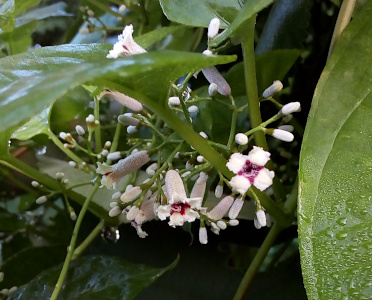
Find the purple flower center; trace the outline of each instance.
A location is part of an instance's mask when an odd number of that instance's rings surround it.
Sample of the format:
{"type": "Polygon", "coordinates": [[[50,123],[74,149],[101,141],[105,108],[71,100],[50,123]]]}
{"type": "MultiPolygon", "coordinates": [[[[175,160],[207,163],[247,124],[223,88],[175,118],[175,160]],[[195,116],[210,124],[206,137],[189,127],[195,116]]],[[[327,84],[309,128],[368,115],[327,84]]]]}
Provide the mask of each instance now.
{"type": "Polygon", "coordinates": [[[174,213],[180,213],[181,215],[185,215],[186,211],[186,209],[191,208],[191,207],[188,203],[178,202],[171,205],[171,207],[170,215],[172,215],[174,213]]]}
{"type": "Polygon", "coordinates": [[[264,168],[263,166],[259,166],[250,162],[249,160],[246,160],[245,164],[241,170],[236,175],[243,176],[249,180],[251,184],[253,184],[255,177],[258,175],[259,171],[263,169],[264,168]]]}

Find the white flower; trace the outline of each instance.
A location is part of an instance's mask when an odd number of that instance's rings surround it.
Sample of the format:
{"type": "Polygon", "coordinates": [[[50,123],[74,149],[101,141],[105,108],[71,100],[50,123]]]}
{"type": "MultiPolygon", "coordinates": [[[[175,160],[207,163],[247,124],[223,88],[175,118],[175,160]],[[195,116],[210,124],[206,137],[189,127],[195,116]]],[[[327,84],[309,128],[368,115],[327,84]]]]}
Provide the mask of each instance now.
{"type": "Polygon", "coordinates": [[[291,114],[291,113],[299,111],[301,106],[299,102],[290,102],[282,107],[281,112],[282,114],[287,115],[291,114]]]}
{"type": "Polygon", "coordinates": [[[113,165],[109,166],[103,164],[97,161],[98,168],[96,170],[97,173],[103,175],[101,182],[101,184],[106,186],[108,188],[115,188],[118,181],[124,176],[138,169],[148,162],[149,162],[150,158],[147,151],[143,150],[133,154],[132,154],[126,158],[121,160],[117,163],[113,165]]]}
{"type": "Polygon", "coordinates": [[[217,69],[217,68],[213,66],[208,68],[202,69],[203,74],[210,84],[215,83],[217,86],[217,91],[222,95],[223,95],[227,96],[231,94],[231,89],[229,85],[226,80],[225,80],[217,69]]]}
{"type": "Polygon", "coordinates": [[[262,95],[264,99],[272,96],[276,93],[282,90],[283,89],[283,85],[281,81],[277,80],[273,82],[273,84],[266,89],[265,90],[262,95]]]}
{"type": "Polygon", "coordinates": [[[119,213],[120,215],[122,211],[119,206],[114,206],[109,212],[109,216],[111,217],[115,217],[119,215],[119,213]]]}
{"type": "Polygon", "coordinates": [[[143,110],[143,106],[139,101],[124,94],[116,91],[112,91],[107,89],[100,94],[101,97],[105,95],[110,99],[118,102],[135,112],[140,112],[143,110]]]}
{"type": "Polygon", "coordinates": [[[208,28],[208,38],[212,38],[216,36],[218,33],[220,24],[220,20],[217,18],[213,18],[210,22],[208,28]]]}
{"type": "Polygon", "coordinates": [[[218,220],[222,219],[229,210],[234,201],[234,199],[231,195],[224,197],[211,211],[207,213],[207,216],[212,219],[217,220],[218,220]]]}
{"type": "Polygon", "coordinates": [[[199,218],[199,211],[205,211],[206,209],[201,207],[202,201],[202,197],[194,198],[187,198],[184,186],[181,178],[179,174],[174,170],[170,170],[166,173],[165,180],[165,186],[164,191],[168,201],[168,205],[160,205],[157,209],[157,214],[160,220],[165,220],[168,216],[170,220],[168,223],[171,227],[182,226],[186,222],[193,222],[197,218],[199,218]]]}
{"type": "Polygon", "coordinates": [[[121,35],[118,36],[118,42],[114,43],[113,50],[110,50],[108,55],[105,57],[109,58],[113,58],[124,57],[129,55],[133,55],[148,52],[140,46],[134,41],[132,36],[133,30],[133,25],[129,25],[124,28],[124,29],[121,35]]]}
{"type": "Polygon", "coordinates": [[[257,188],[262,191],[272,185],[272,180],[274,176],[274,172],[264,168],[264,166],[270,158],[270,153],[266,151],[259,147],[254,146],[248,155],[243,155],[239,153],[234,153],[230,158],[227,164],[228,169],[233,172],[237,175],[232,178],[229,183],[233,189],[241,194],[245,194],[252,184],[257,188]]]}

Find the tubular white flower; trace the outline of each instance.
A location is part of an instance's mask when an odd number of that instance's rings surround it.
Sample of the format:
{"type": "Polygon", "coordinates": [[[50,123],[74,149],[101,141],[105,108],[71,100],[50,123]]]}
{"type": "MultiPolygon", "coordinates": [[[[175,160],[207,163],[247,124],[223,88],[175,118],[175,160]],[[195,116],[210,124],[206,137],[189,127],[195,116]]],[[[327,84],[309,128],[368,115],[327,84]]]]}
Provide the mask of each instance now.
{"type": "Polygon", "coordinates": [[[211,83],[208,88],[208,93],[210,97],[213,97],[217,95],[218,91],[218,87],[216,83],[211,83]]]}
{"type": "Polygon", "coordinates": [[[179,106],[181,103],[180,98],[175,96],[172,96],[174,97],[170,97],[168,100],[168,103],[169,107],[179,106]]]}
{"type": "Polygon", "coordinates": [[[208,175],[207,175],[203,172],[201,172],[199,177],[196,181],[194,185],[190,194],[190,198],[203,198],[205,193],[207,178],[208,180],[208,175]]]}
{"type": "Polygon", "coordinates": [[[168,203],[172,204],[176,202],[181,202],[186,203],[187,201],[187,197],[183,183],[181,178],[178,172],[174,170],[170,170],[166,173],[165,180],[165,194],[168,200],[168,203]]]}
{"type": "Polygon", "coordinates": [[[267,98],[272,96],[276,93],[277,93],[283,89],[283,85],[281,81],[277,80],[275,81],[274,81],[272,85],[271,85],[266,89],[265,90],[262,95],[263,98],[267,98]]]}
{"type": "Polygon", "coordinates": [[[129,202],[133,200],[138,196],[141,194],[142,190],[139,186],[136,186],[126,191],[120,196],[120,200],[124,203],[129,202]]]}
{"type": "Polygon", "coordinates": [[[261,227],[265,227],[266,225],[266,217],[265,212],[261,209],[257,211],[256,214],[257,221],[261,227]]]}
{"type": "Polygon", "coordinates": [[[75,128],[76,131],[78,135],[83,136],[85,134],[85,130],[84,129],[81,125],[77,125],[75,128]]]}
{"type": "Polygon", "coordinates": [[[291,114],[291,113],[299,111],[301,106],[300,102],[290,102],[282,107],[281,112],[282,114],[287,115],[291,114]]]}
{"type": "Polygon", "coordinates": [[[220,20],[217,18],[213,18],[210,22],[208,28],[208,38],[212,38],[216,36],[218,33],[220,24],[220,20]]]}
{"type": "Polygon", "coordinates": [[[229,211],[229,218],[232,219],[236,219],[240,212],[243,206],[244,202],[244,200],[240,197],[238,197],[234,202],[231,207],[229,211]]]}
{"type": "Polygon", "coordinates": [[[128,126],[128,125],[137,126],[140,122],[139,120],[131,116],[134,114],[130,113],[126,113],[122,115],[119,115],[118,117],[118,121],[122,124],[128,126]]]}
{"type": "Polygon", "coordinates": [[[135,112],[141,112],[143,109],[143,105],[138,101],[122,93],[116,91],[106,90],[101,94],[108,96],[109,99],[114,100],[118,102],[135,112]]]}
{"type": "Polygon", "coordinates": [[[290,132],[293,132],[294,131],[294,127],[291,125],[282,125],[278,127],[278,129],[283,130],[290,132]]]}
{"type": "Polygon", "coordinates": [[[200,227],[199,230],[199,240],[201,244],[206,244],[208,243],[208,239],[207,230],[205,227],[200,227]]]}
{"type": "Polygon", "coordinates": [[[221,219],[226,215],[232,205],[234,201],[234,199],[231,195],[224,197],[211,211],[207,213],[207,216],[212,219],[216,220],[220,220],[221,219]]]}
{"type": "Polygon", "coordinates": [[[149,162],[150,158],[147,151],[143,150],[131,155],[126,158],[121,160],[117,163],[113,165],[109,166],[97,162],[98,167],[96,171],[99,174],[105,175],[102,177],[101,184],[102,184],[109,188],[115,188],[118,181],[124,176],[138,169],[148,162],[149,162]]]}
{"type": "Polygon", "coordinates": [[[229,85],[226,80],[225,80],[217,69],[217,68],[213,66],[208,68],[202,69],[203,74],[210,84],[214,82],[217,86],[217,91],[222,95],[223,95],[227,96],[231,94],[231,89],[229,85]]]}
{"type": "Polygon", "coordinates": [[[287,142],[292,142],[294,138],[294,135],[291,133],[287,131],[279,129],[274,129],[272,133],[272,136],[280,140],[287,142]]]}
{"type": "Polygon", "coordinates": [[[109,153],[107,156],[107,159],[110,160],[117,160],[121,158],[121,156],[120,151],[116,151],[116,152],[109,153]]]}
{"type": "Polygon", "coordinates": [[[244,145],[248,144],[248,137],[243,133],[239,133],[235,135],[235,142],[239,145],[244,145]]]}
{"type": "Polygon", "coordinates": [[[118,42],[114,43],[113,50],[110,50],[108,55],[105,57],[109,58],[111,58],[126,57],[124,56],[139,54],[147,52],[147,51],[140,46],[134,41],[132,36],[133,30],[133,25],[129,25],[124,28],[124,29],[121,35],[118,36],[118,42]]]}

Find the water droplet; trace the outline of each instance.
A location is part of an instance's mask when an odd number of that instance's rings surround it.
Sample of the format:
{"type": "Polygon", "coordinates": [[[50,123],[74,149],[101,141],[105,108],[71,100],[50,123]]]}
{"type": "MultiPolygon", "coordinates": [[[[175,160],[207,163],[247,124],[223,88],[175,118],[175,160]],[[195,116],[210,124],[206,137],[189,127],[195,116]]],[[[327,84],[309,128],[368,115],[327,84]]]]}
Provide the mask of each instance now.
{"type": "Polygon", "coordinates": [[[345,217],[339,219],[335,222],[338,224],[342,226],[345,226],[347,222],[347,218],[345,217]]]}
{"type": "Polygon", "coordinates": [[[117,242],[119,240],[120,236],[119,230],[115,227],[108,226],[104,226],[101,233],[101,236],[105,242],[112,244],[117,242]]]}
{"type": "Polygon", "coordinates": [[[343,231],[341,231],[336,234],[336,238],[340,240],[344,240],[347,236],[347,232],[343,231]]]}
{"type": "Polygon", "coordinates": [[[365,215],[368,214],[368,210],[366,209],[362,209],[360,212],[361,215],[365,215]]]}

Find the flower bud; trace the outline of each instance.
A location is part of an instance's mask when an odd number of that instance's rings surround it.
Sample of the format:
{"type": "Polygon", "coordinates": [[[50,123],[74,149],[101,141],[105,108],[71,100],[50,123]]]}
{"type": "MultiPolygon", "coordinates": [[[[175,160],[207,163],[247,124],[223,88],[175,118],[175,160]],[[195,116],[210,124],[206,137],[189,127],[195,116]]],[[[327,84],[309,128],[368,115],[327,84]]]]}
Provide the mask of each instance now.
{"type": "Polygon", "coordinates": [[[127,127],[127,133],[130,134],[136,133],[138,130],[139,129],[135,126],[130,125],[130,126],[127,127]]]}
{"type": "Polygon", "coordinates": [[[217,222],[217,226],[221,229],[223,230],[227,228],[227,226],[225,222],[220,220],[217,222]]]}
{"type": "Polygon", "coordinates": [[[211,211],[207,213],[207,216],[212,219],[217,220],[218,220],[222,219],[229,210],[232,205],[234,201],[234,199],[231,195],[224,197],[211,211]]]}
{"type": "Polygon", "coordinates": [[[301,106],[299,102],[290,102],[282,107],[281,112],[284,115],[288,115],[294,112],[300,111],[299,110],[301,106]]]}
{"type": "Polygon", "coordinates": [[[216,198],[220,198],[222,196],[223,192],[223,184],[220,184],[220,183],[216,186],[215,191],[215,196],[216,198]]]}
{"type": "Polygon", "coordinates": [[[107,155],[107,159],[110,160],[117,160],[121,158],[121,155],[119,151],[117,151],[115,152],[110,153],[107,155]]]}
{"type": "Polygon", "coordinates": [[[69,165],[72,167],[76,167],[76,162],[72,161],[69,161],[69,165]]]}
{"type": "Polygon", "coordinates": [[[208,93],[210,97],[213,97],[217,95],[218,89],[217,84],[213,83],[211,83],[208,88],[208,93]]]}
{"type": "Polygon", "coordinates": [[[207,178],[208,180],[208,175],[207,175],[203,172],[201,172],[199,177],[196,181],[194,185],[190,194],[190,198],[203,198],[205,193],[207,178]]]}
{"type": "Polygon", "coordinates": [[[36,181],[32,181],[31,184],[33,187],[37,188],[41,185],[36,181]]]}
{"type": "Polygon", "coordinates": [[[244,145],[248,144],[248,137],[243,133],[239,133],[235,135],[235,142],[239,145],[244,145]]]}
{"type": "Polygon", "coordinates": [[[174,97],[170,97],[168,100],[168,103],[169,107],[179,106],[181,103],[179,97],[173,96],[174,97]]]}
{"type": "Polygon", "coordinates": [[[274,137],[280,140],[287,142],[292,142],[294,138],[294,135],[291,133],[287,131],[279,129],[274,129],[272,133],[270,134],[274,137]]]}
{"type": "Polygon", "coordinates": [[[45,203],[47,201],[47,197],[45,196],[46,195],[42,196],[36,199],[36,203],[40,205],[45,203]]]}
{"type": "Polygon", "coordinates": [[[109,212],[109,216],[111,217],[115,217],[122,213],[122,211],[119,206],[114,206],[109,212]]]}
{"type": "Polygon", "coordinates": [[[254,220],[254,225],[256,228],[257,229],[261,229],[261,226],[256,218],[254,220]]]}
{"type": "Polygon", "coordinates": [[[130,221],[134,220],[137,214],[139,213],[140,209],[136,206],[132,206],[127,213],[126,218],[130,221]]]}
{"type": "Polygon", "coordinates": [[[278,127],[278,129],[290,132],[293,132],[294,131],[294,127],[291,125],[282,125],[278,127]]]}
{"type": "Polygon", "coordinates": [[[199,240],[201,244],[206,244],[208,243],[208,239],[207,230],[205,227],[200,227],[199,230],[199,240]]]}
{"type": "Polygon", "coordinates": [[[112,100],[114,100],[120,103],[133,111],[137,112],[141,112],[143,109],[143,107],[141,103],[133,98],[130,97],[122,93],[115,91],[105,90],[105,95],[106,95],[112,100]]]}
{"type": "Polygon", "coordinates": [[[118,121],[122,124],[127,126],[128,125],[136,126],[138,125],[140,121],[138,119],[131,117],[134,115],[131,113],[126,113],[122,115],[119,115],[118,117],[118,121]]]}
{"type": "Polygon", "coordinates": [[[208,28],[208,38],[212,38],[216,36],[218,33],[220,24],[220,20],[217,18],[213,18],[210,22],[208,28]]]}
{"type": "Polygon", "coordinates": [[[92,114],[88,115],[88,117],[86,118],[86,122],[89,123],[94,123],[95,119],[93,114],[92,114]]]}
{"type": "Polygon", "coordinates": [[[229,218],[232,219],[236,219],[240,212],[243,206],[244,202],[244,200],[240,197],[236,199],[232,205],[229,211],[229,218]]]}
{"type": "Polygon", "coordinates": [[[202,131],[198,133],[200,134],[199,135],[206,139],[208,139],[208,135],[204,132],[202,131]]]}
{"type": "Polygon", "coordinates": [[[120,196],[120,200],[124,203],[125,203],[129,202],[133,200],[141,194],[142,190],[139,186],[136,186],[126,191],[120,196]]]}
{"type": "Polygon", "coordinates": [[[121,194],[121,192],[115,192],[112,196],[112,198],[113,200],[118,199],[120,198],[121,194]]]}
{"type": "Polygon", "coordinates": [[[225,80],[217,69],[216,67],[212,66],[213,67],[206,68],[202,70],[203,74],[210,84],[214,82],[217,86],[217,91],[222,95],[223,95],[227,96],[231,94],[231,89],[229,85],[226,80],[225,80]]]}
{"type": "Polygon", "coordinates": [[[239,221],[235,219],[231,220],[228,222],[230,226],[237,226],[239,223],[239,221]]]}
{"type": "Polygon", "coordinates": [[[191,117],[194,117],[198,114],[199,110],[197,106],[195,105],[193,105],[188,108],[188,112],[189,112],[191,117]]]}
{"type": "Polygon", "coordinates": [[[78,124],[75,128],[76,131],[78,135],[83,136],[85,133],[85,131],[83,127],[79,125],[78,124]]]}
{"type": "Polygon", "coordinates": [[[212,56],[213,54],[213,52],[207,49],[208,50],[204,50],[202,54],[208,56],[212,56]]]}
{"type": "Polygon", "coordinates": [[[262,95],[263,98],[267,98],[272,96],[276,93],[282,90],[283,89],[283,85],[281,81],[277,80],[273,82],[273,84],[266,89],[265,90],[262,95]]]}
{"type": "Polygon", "coordinates": [[[151,176],[153,176],[154,175],[156,171],[158,166],[157,163],[155,163],[151,164],[146,170],[146,173],[151,176]]]}
{"type": "Polygon", "coordinates": [[[266,217],[265,212],[261,209],[257,211],[256,214],[257,221],[261,227],[265,227],[266,225],[266,217]]]}

